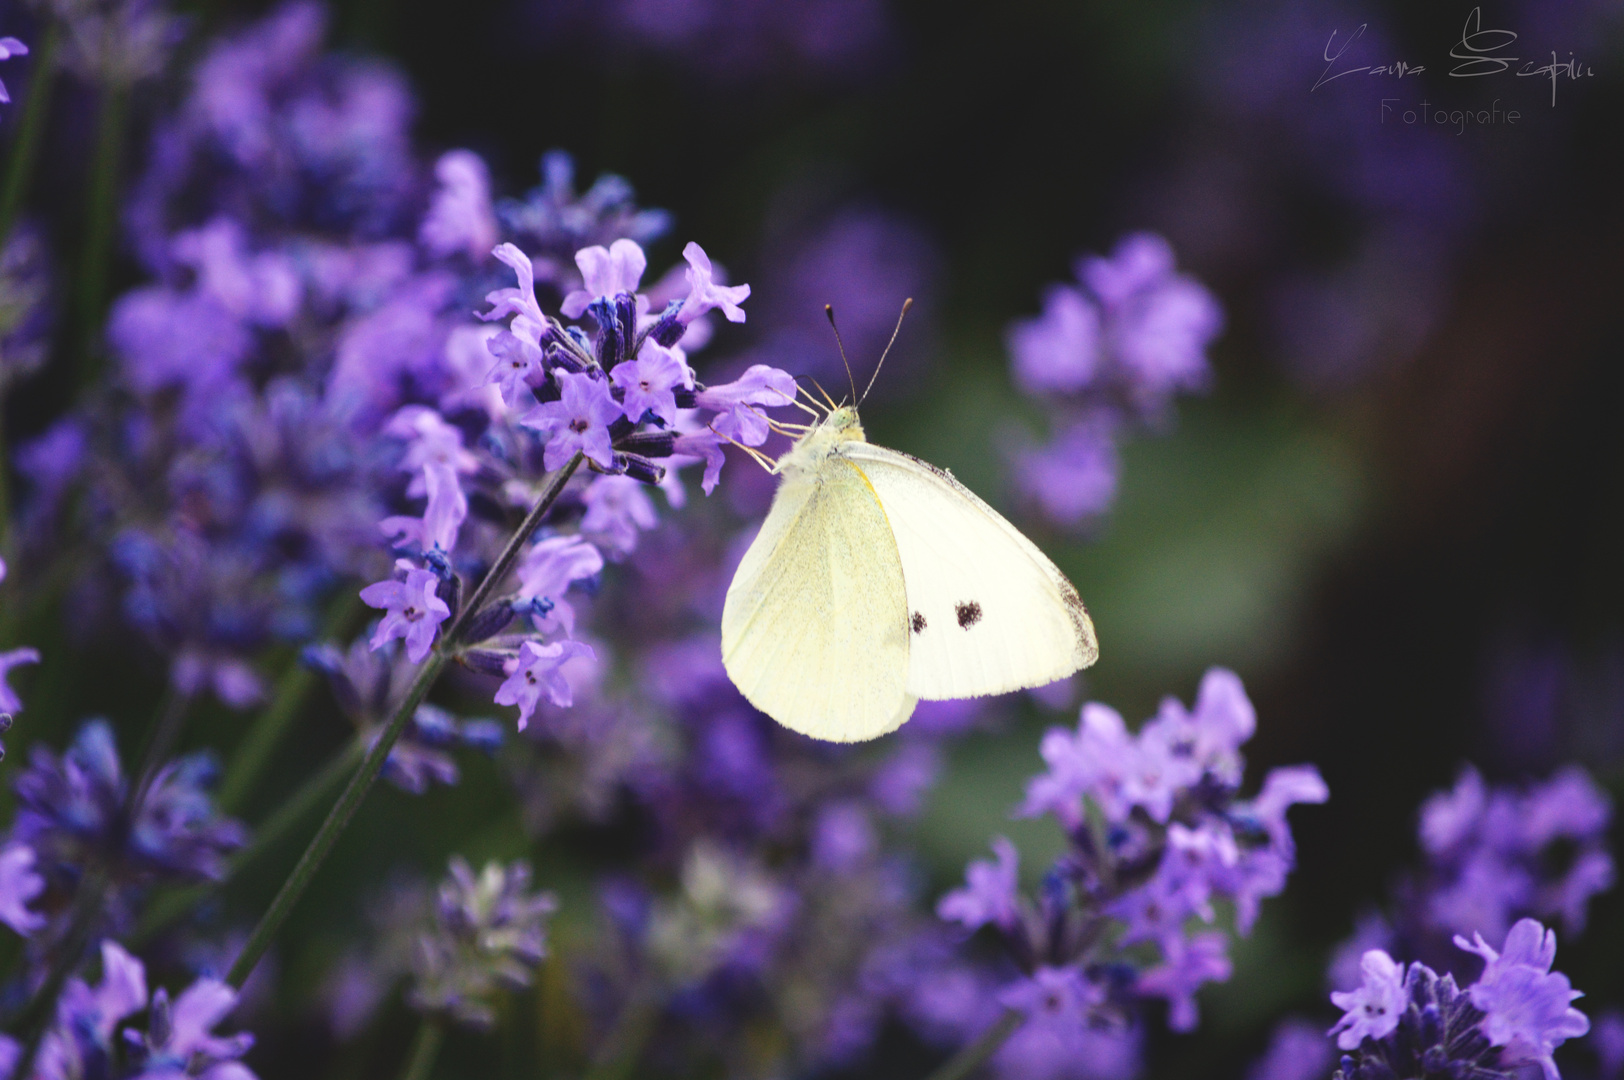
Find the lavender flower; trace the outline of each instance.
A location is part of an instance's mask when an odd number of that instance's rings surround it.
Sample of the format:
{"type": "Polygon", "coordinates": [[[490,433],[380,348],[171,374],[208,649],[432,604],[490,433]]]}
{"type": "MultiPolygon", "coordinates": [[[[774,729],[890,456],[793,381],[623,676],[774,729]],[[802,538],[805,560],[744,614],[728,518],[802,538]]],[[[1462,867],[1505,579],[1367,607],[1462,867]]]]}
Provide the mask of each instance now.
{"type": "Polygon", "coordinates": [[[1570,1004],[1579,995],[1564,975],[1550,971],[1555,955],[1555,934],[1532,919],[1523,919],[1508,933],[1503,951],[1496,952],[1478,934],[1472,942],[1457,937],[1456,945],[1482,957],[1486,965],[1480,977],[1462,992],[1451,975],[1440,976],[1421,963],[1412,963],[1407,971],[1381,950],[1371,950],[1363,958],[1364,984],[1357,992],[1332,994],[1334,1003],[1348,1012],[1329,1033],[1337,1035],[1339,1047],[1354,1054],[1343,1057],[1336,1080],[1363,1080],[1380,1076],[1439,1075],[1489,1078],[1506,1076],[1521,1066],[1538,1064],[1548,1080],[1560,1080],[1551,1052],[1567,1040],[1587,1033],[1590,1021],[1570,1004]]]}
{"type": "Polygon", "coordinates": [[[129,817],[129,793],[109,724],[98,720],[87,722],[60,759],[45,747],[34,746],[31,765],[14,781],[19,808],[8,840],[29,846],[36,854],[39,873],[71,897],[73,884],[91,868],[100,868],[116,885],[112,919],[115,924],[125,917],[131,891],[155,883],[222,879],[227,855],[243,845],[248,834],[239,822],[219,817],[205,790],[217,772],[208,754],[185,756],[162,767],[153,778],[133,820],[129,817]]]}
{"type": "Polygon", "coordinates": [[[1045,292],[1042,316],[1013,323],[1007,336],[1015,381],[1027,394],[1041,399],[1052,413],[1051,427],[1058,433],[1047,447],[1019,451],[1017,479],[1025,493],[1047,517],[1061,525],[1079,525],[1105,511],[1114,499],[1118,465],[1113,441],[1127,429],[1165,415],[1176,393],[1204,390],[1210,380],[1205,350],[1222,328],[1223,313],[1210,293],[1193,279],[1177,273],[1171,247],[1159,236],[1143,232],[1125,237],[1110,258],[1090,256],[1077,260],[1077,285],[1054,285],[1045,292]]]}
{"type": "Polygon", "coordinates": [[[517,990],[530,985],[532,973],[546,955],[546,921],[558,905],[551,893],[531,893],[529,864],[489,862],[477,878],[463,858],[452,857],[449,876],[440,886],[432,925],[419,934],[413,960],[414,982],[408,999],[419,1011],[445,1013],[459,1022],[486,1031],[495,1024],[495,998],[500,990],[517,990]]]}
{"type": "Polygon", "coordinates": [[[613,466],[613,451],[608,426],[620,413],[605,383],[588,375],[563,372],[558,375],[562,399],[537,405],[527,412],[521,422],[546,437],[544,467],[551,470],[560,468],[578,451],[597,464],[606,468],[613,466]]]}
{"type": "Polygon", "coordinates": [[[990,925],[1008,953],[1034,980],[1073,980],[1087,988],[1072,995],[1091,1022],[1124,1027],[1130,1021],[1134,999],[1167,999],[1170,1027],[1189,1031],[1197,1022],[1194,994],[1203,983],[1228,978],[1227,939],[1221,931],[1191,931],[1192,921],[1215,922],[1215,899],[1234,903],[1238,931],[1249,932],[1261,900],[1281,890],[1295,857],[1285,811],[1295,803],[1324,801],[1328,793],[1316,770],[1307,766],[1272,770],[1255,800],[1236,799],[1244,765],[1238,750],[1255,729],[1256,716],[1237,677],[1217,668],[1204,677],[1194,710],[1170,698],[1137,735],[1130,735],[1118,714],[1100,704],[1085,705],[1076,735],[1055,728],[1045,736],[1041,749],[1050,771],[1031,780],[1023,814],[1052,813],[1066,831],[1072,850],[1057,862],[1034,901],[1016,894],[1016,851],[1006,842],[998,843],[999,864],[972,863],[966,887],[942,898],[937,913],[971,930],[990,925]]]}
{"type": "Polygon", "coordinates": [[[222,1037],[211,1033],[237,1003],[237,993],[224,983],[209,978],[199,979],[172,1002],[162,987],[151,996],[147,1030],[119,1026],[122,1021],[149,1006],[145,966],[113,941],[103,941],[101,947],[103,978],[96,988],[76,978],[69,982],[59,1003],[56,1020],[44,1040],[34,1067],[37,1080],[77,1080],[82,1077],[107,1077],[111,1080],[179,1080],[193,1076],[203,1080],[254,1080],[254,1074],[238,1060],[253,1045],[253,1037],[246,1033],[222,1037]]]}
{"type": "MultiPolygon", "coordinates": [[[[418,708],[387,757],[382,776],[410,794],[423,794],[432,783],[457,784],[461,774],[452,750],[471,748],[490,755],[503,744],[503,729],[496,721],[487,719],[460,719],[441,707],[424,702],[418,708]]],[[[301,656],[304,663],[326,675],[339,707],[368,744],[380,736],[385,723],[404,698],[417,671],[414,665],[398,663],[391,647],[375,652],[363,637],[343,651],[330,644],[311,647],[301,656]]]]}
{"type": "Polygon", "coordinates": [[[572,705],[571,688],[559,669],[570,660],[579,657],[593,658],[592,648],[578,642],[567,641],[544,645],[525,640],[521,645],[517,656],[506,663],[507,678],[496,691],[495,702],[501,705],[517,705],[520,709],[517,725],[521,731],[525,728],[543,697],[556,706],[563,708],[572,705]]]}
{"type": "Polygon", "coordinates": [[[398,637],[405,640],[408,659],[414,664],[421,663],[432,649],[439,625],[452,615],[449,606],[435,594],[440,580],[434,572],[405,564],[403,580],[390,580],[367,586],[360,593],[362,600],[370,606],[387,611],[372,635],[371,647],[377,650],[398,637]]]}

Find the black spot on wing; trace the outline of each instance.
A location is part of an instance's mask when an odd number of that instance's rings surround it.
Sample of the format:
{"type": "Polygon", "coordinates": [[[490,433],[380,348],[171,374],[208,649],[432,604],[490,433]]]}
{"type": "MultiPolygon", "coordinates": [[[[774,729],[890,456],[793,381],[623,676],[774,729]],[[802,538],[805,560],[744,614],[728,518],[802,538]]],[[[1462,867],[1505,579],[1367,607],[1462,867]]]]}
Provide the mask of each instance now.
{"type": "Polygon", "coordinates": [[[982,616],[982,610],[980,604],[974,600],[957,604],[955,608],[958,625],[962,628],[967,629],[978,623],[982,616]]]}
{"type": "Polygon", "coordinates": [[[926,628],[927,624],[925,617],[919,612],[915,611],[911,617],[911,626],[913,633],[917,634],[922,632],[926,628]]]}

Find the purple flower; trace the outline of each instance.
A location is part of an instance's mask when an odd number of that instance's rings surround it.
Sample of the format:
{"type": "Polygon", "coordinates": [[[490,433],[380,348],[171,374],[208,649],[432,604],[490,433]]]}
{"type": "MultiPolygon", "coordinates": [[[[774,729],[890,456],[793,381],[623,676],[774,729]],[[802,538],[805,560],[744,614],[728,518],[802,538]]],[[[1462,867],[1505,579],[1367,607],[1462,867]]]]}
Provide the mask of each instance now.
{"type": "Polygon", "coordinates": [[[549,471],[561,468],[577,450],[602,467],[609,468],[613,463],[613,452],[608,427],[622,412],[611,396],[606,382],[586,374],[559,371],[555,373],[561,389],[561,400],[537,404],[521,418],[520,423],[536,430],[546,437],[544,467],[549,471]]]}
{"type": "Polygon", "coordinates": [[[1570,1004],[1581,995],[1564,974],[1551,972],[1556,948],[1555,933],[1532,919],[1522,919],[1508,932],[1503,952],[1497,952],[1477,933],[1471,943],[1456,935],[1456,945],[1485,959],[1485,970],[1468,992],[1472,1004],[1485,1013],[1481,1028],[1494,1046],[1503,1047],[1507,1063],[1539,1063],[1548,1080],[1560,1078],[1551,1055],[1556,1047],[1568,1039],[1584,1035],[1589,1029],[1589,1019],[1570,1004]]]}
{"type": "Polygon", "coordinates": [[[561,306],[562,313],[572,319],[578,319],[586,312],[588,305],[598,299],[636,293],[647,264],[646,257],[640,245],[629,239],[618,239],[606,249],[595,245],[576,252],[575,260],[583,279],[585,288],[573,291],[566,296],[561,306]]]}
{"type": "MultiPolygon", "coordinates": [[[[449,466],[459,473],[472,473],[479,468],[479,460],[464,448],[462,430],[446,422],[437,410],[419,405],[408,405],[397,411],[384,426],[383,434],[405,441],[406,450],[399,463],[399,468],[408,472],[418,472],[433,464],[449,466]]],[[[415,480],[409,494],[420,494],[423,490],[420,480],[415,480]]]]}
{"type": "Polygon", "coordinates": [[[787,373],[766,365],[756,364],[748,368],[740,378],[731,383],[708,387],[696,395],[697,406],[717,413],[709,425],[717,434],[748,446],[756,446],[765,441],[769,432],[767,419],[755,406],[782,407],[794,401],[796,394],[795,379],[787,373]]]}
{"type": "Polygon", "coordinates": [[[490,366],[479,385],[483,386],[494,385],[498,386],[504,403],[513,408],[533,403],[532,387],[538,384],[545,371],[542,363],[544,352],[539,342],[539,337],[523,336],[507,331],[501,331],[486,340],[485,347],[489,354],[496,358],[496,363],[490,366]]]}
{"type": "Polygon", "coordinates": [[[700,459],[706,464],[700,485],[707,495],[711,494],[719,482],[719,474],[725,462],[725,455],[721,448],[721,438],[713,432],[707,431],[693,434],[679,435],[674,444],[673,456],[700,459]]]}
{"type": "Polygon", "coordinates": [[[478,316],[487,322],[510,316],[514,317],[513,329],[517,335],[523,327],[525,334],[537,340],[547,327],[547,320],[540,308],[534,293],[534,271],[532,260],[512,243],[503,243],[494,248],[492,254],[515,271],[518,287],[495,290],[487,294],[486,301],[494,306],[492,310],[478,316]]]}
{"type": "Polygon", "coordinates": [[[683,256],[689,265],[685,273],[691,289],[677,317],[685,326],[713,309],[721,309],[729,322],[738,323],[746,322],[746,313],[739,307],[750,295],[751,289],[748,284],[730,287],[721,285],[715,275],[710,259],[697,242],[690,242],[684,247],[683,256]]]}
{"type": "Polygon", "coordinates": [[[46,924],[46,916],[29,910],[26,904],[45,890],[45,881],[35,870],[36,857],[32,849],[25,844],[11,843],[0,849],[0,921],[26,937],[46,924]]]}
{"type": "Polygon", "coordinates": [[[1204,982],[1228,980],[1233,968],[1227,956],[1227,939],[1224,934],[1214,932],[1193,935],[1179,948],[1172,951],[1165,962],[1144,972],[1135,986],[1139,994],[1164,998],[1169,1002],[1169,1026],[1175,1031],[1186,1032],[1194,1030],[1198,1023],[1198,1013],[1194,995],[1204,982]]]}
{"type": "Polygon", "coordinates": [[[439,624],[451,616],[450,608],[435,594],[439,579],[433,571],[407,565],[405,580],[389,580],[372,584],[361,590],[360,597],[367,605],[387,611],[371,638],[371,649],[378,649],[397,637],[405,639],[408,659],[414,664],[421,663],[428,655],[433,645],[439,624]]]}
{"type": "Polygon", "coordinates": [[[380,529],[387,536],[396,537],[403,543],[417,543],[423,551],[437,550],[448,553],[455,549],[459,531],[468,514],[468,504],[453,466],[434,461],[423,468],[421,477],[428,499],[422,519],[405,516],[391,516],[380,522],[380,529]]]}
{"type": "Polygon", "coordinates": [[[1045,292],[1042,316],[1016,322],[1008,331],[1008,348],[1014,359],[1014,374],[1017,383],[1026,394],[1040,397],[1051,392],[1071,393],[1084,389],[1095,377],[1099,351],[1100,321],[1098,309],[1079,289],[1064,285],[1054,285],[1045,292]]]}
{"type": "Polygon", "coordinates": [[[440,185],[419,230],[419,239],[424,246],[437,255],[443,256],[461,252],[476,261],[484,257],[498,240],[498,229],[491,203],[489,174],[484,162],[477,154],[467,150],[453,150],[441,156],[435,166],[435,175],[440,185]]]}
{"type": "Polygon", "coordinates": [[[500,991],[530,986],[533,972],[547,955],[546,923],[559,904],[551,893],[531,891],[530,865],[521,861],[505,866],[493,860],[477,876],[460,856],[451,857],[448,877],[440,885],[431,924],[416,935],[411,960],[414,983],[407,998],[416,1009],[446,1015],[477,1030],[489,1030],[497,1022],[496,999],[500,991]]]}
{"type": "Polygon", "coordinates": [[[73,1080],[82,1074],[81,1063],[107,1061],[113,1051],[113,1034],[121,1020],[145,1007],[148,1001],[144,966],[114,941],[101,942],[103,976],[100,985],[94,989],[77,977],[68,981],[58,1002],[54,1023],[42,1042],[35,1067],[38,1080],[73,1080]]]}
{"type": "Polygon", "coordinates": [[[1360,959],[1364,982],[1357,990],[1346,992],[1332,992],[1331,1001],[1346,1014],[1327,1032],[1338,1036],[1337,1045],[1344,1050],[1355,1050],[1366,1037],[1379,1040],[1395,1030],[1407,1006],[1408,996],[1404,983],[1404,968],[1383,950],[1370,950],[1360,959]]]}
{"type": "Polygon", "coordinates": [[[658,521],[652,500],[648,496],[645,484],[625,476],[603,476],[596,479],[583,496],[587,509],[580,522],[581,531],[598,542],[600,547],[617,556],[629,553],[636,547],[638,532],[654,528],[658,521]]]}
{"type": "Polygon", "coordinates": [[[996,863],[979,860],[972,861],[966,869],[966,886],[946,894],[937,904],[937,914],[941,919],[958,922],[971,932],[989,923],[1011,932],[1019,921],[1019,904],[1017,892],[1018,852],[1014,845],[1005,837],[995,837],[991,843],[997,859],[996,863]]]}
{"type": "Polygon", "coordinates": [[[1084,420],[1067,426],[1048,446],[1018,452],[1016,456],[1016,480],[1021,490],[1051,520],[1064,525],[1075,525],[1104,512],[1114,502],[1120,463],[1111,425],[1095,420],[1084,420]]]}
{"type": "Polygon", "coordinates": [[[552,603],[552,611],[535,617],[537,628],[545,632],[560,626],[566,635],[573,636],[575,624],[574,609],[562,596],[572,582],[591,578],[601,572],[604,566],[603,555],[581,536],[559,535],[540,539],[521,558],[517,571],[520,582],[519,597],[525,600],[544,599],[552,603]]]}
{"type": "Polygon", "coordinates": [[[41,870],[53,876],[97,864],[110,869],[120,884],[143,885],[156,879],[218,880],[224,876],[225,856],[245,843],[246,831],[238,821],[220,818],[206,790],[218,771],[208,755],[190,755],[168,763],[155,775],[136,821],[128,821],[124,808],[128,792],[110,727],[104,720],[86,722],[60,760],[44,747],[34,746],[30,766],[15,782],[19,808],[11,839],[31,846],[39,856],[41,870]]]}
{"type": "Polygon", "coordinates": [[[652,412],[668,427],[675,427],[677,420],[677,408],[674,391],[678,387],[692,387],[692,374],[679,349],[668,349],[648,339],[642,346],[637,357],[616,365],[610,373],[611,383],[625,393],[621,408],[626,418],[636,424],[646,412],[652,412]]]}
{"type": "Polygon", "coordinates": [[[1059,728],[1049,729],[1039,749],[1050,771],[1028,782],[1027,797],[1020,811],[1024,817],[1053,813],[1067,829],[1078,827],[1083,820],[1082,799],[1085,793],[1094,798],[1109,821],[1124,820],[1132,807],[1123,793],[1127,774],[1136,767],[1136,747],[1119,713],[1095,702],[1084,705],[1075,736],[1059,728]]]}
{"type": "MultiPolygon", "coordinates": [[[[18,55],[26,55],[29,51],[27,46],[17,38],[8,36],[0,38],[0,62],[18,55]]],[[[10,103],[11,98],[3,82],[0,82],[0,103],[10,103]]]]}
{"type": "Polygon", "coordinates": [[[1333,1070],[1334,1056],[1322,1030],[1319,1026],[1301,1018],[1290,1018],[1276,1025],[1264,1054],[1247,1071],[1245,1080],[1321,1080],[1333,1070]]]}
{"type": "Polygon", "coordinates": [[[11,669],[22,664],[38,663],[41,659],[38,650],[28,647],[24,647],[0,653],[0,713],[8,714],[20,712],[23,707],[21,700],[9,686],[7,682],[11,669]]]}
{"type": "Polygon", "coordinates": [[[571,706],[573,699],[571,687],[561,670],[564,664],[577,657],[594,658],[594,651],[582,642],[566,641],[545,645],[532,641],[526,641],[521,644],[518,656],[506,663],[507,678],[496,691],[494,701],[501,705],[517,705],[520,709],[517,725],[521,731],[525,728],[543,696],[560,708],[571,706]]]}
{"type": "Polygon", "coordinates": [[[223,1037],[212,1034],[212,1030],[237,1005],[238,993],[226,983],[210,978],[201,978],[183,992],[171,1004],[166,990],[160,989],[153,995],[148,1033],[125,1029],[125,1041],[135,1047],[141,1063],[134,1080],[180,1080],[184,1077],[196,1077],[200,1080],[254,1080],[255,1074],[238,1060],[255,1043],[252,1034],[244,1033],[223,1037]]]}

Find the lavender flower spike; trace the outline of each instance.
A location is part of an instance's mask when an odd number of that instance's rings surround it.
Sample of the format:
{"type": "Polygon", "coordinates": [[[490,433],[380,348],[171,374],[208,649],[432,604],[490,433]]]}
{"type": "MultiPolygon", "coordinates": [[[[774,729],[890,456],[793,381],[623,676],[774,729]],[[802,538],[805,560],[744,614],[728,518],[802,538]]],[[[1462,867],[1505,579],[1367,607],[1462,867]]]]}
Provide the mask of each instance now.
{"type": "Polygon", "coordinates": [[[371,649],[378,649],[397,637],[405,639],[408,659],[414,664],[423,662],[431,649],[440,623],[450,617],[450,608],[435,593],[439,580],[434,571],[410,567],[404,581],[391,580],[372,584],[361,590],[360,597],[369,606],[387,610],[371,640],[371,649]]]}
{"type": "Polygon", "coordinates": [[[27,904],[45,889],[45,881],[35,870],[35,852],[26,844],[12,843],[0,850],[0,920],[19,934],[26,937],[43,926],[47,921],[44,915],[28,910],[27,904]]]}
{"type": "Polygon", "coordinates": [[[1539,1063],[1547,1080],[1560,1080],[1552,1055],[1555,1048],[1565,1041],[1588,1033],[1590,1020],[1570,1004],[1583,993],[1573,990],[1567,976],[1551,971],[1556,947],[1555,933],[1531,918],[1518,921],[1507,935],[1503,952],[1495,952],[1478,933],[1470,943],[1457,934],[1454,944],[1485,959],[1486,969],[1468,992],[1471,1003],[1486,1014],[1481,1026],[1493,1046],[1503,1047],[1507,1063],[1539,1063]]]}

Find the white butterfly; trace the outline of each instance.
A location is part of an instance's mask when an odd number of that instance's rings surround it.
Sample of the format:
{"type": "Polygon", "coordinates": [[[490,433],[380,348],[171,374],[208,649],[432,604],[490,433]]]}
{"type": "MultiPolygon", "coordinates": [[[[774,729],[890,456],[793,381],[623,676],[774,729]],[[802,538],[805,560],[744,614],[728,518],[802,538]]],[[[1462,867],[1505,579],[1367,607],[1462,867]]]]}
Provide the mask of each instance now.
{"type": "Polygon", "coordinates": [[[855,407],[839,407],[805,433],[773,467],[782,477],[770,511],[733,578],[722,615],[722,656],[728,675],[751,703],[785,726],[817,739],[846,742],[874,739],[909,719],[918,701],[977,697],[1046,684],[1091,665],[1099,655],[1093,625],[1074,586],[1032,542],[947,472],[910,456],[866,442],[855,407]]]}

